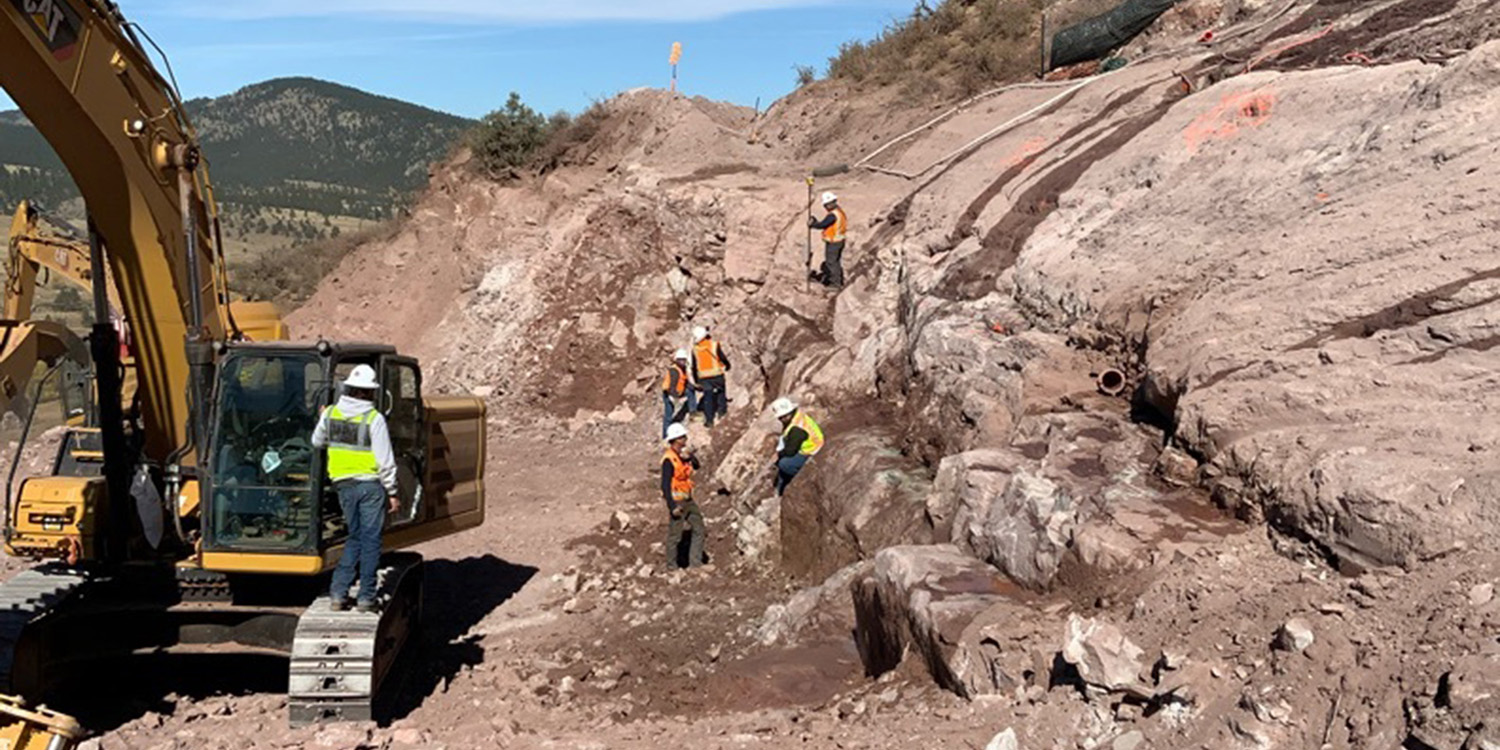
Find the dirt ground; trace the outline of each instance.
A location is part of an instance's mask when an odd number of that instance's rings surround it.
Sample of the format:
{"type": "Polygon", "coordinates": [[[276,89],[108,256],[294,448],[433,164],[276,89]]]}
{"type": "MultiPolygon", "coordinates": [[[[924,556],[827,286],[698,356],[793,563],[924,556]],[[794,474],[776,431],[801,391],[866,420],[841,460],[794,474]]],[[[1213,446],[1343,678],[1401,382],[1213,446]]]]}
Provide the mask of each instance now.
{"type": "Polygon", "coordinates": [[[1285,748],[1487,750],[1500,747],[1500,553],[1495,547],[1493,388],[1500,303],[1493,284],[1495,109],[1500,60],[1493,0],[1274,3],[1191,0],[1124,54],[1131,64],[1101,78],[1008,89],[945,112],[909,106],[896,92],[820,82],[779,101],[766,113],[643,89],[613,99],[600,133],[544,175],[506,186],[474,178],[460,157],[443,167],[401,231],[354,252],[290,322],[296,337],[387,341],[422,359],[428,392],[472,392],[490,405],[487,520],[481,528],[428,544],[426,623],[376,724],[286,728],[286,662],[269,656],[146,654],[100,668],[99,695],[78,708],[98,748],[936,748],[975,749],[1285,748]],[[732,355],[730,417],[711,432],[693,423],[711,565],[681,572],[666,565],[666,512],[657,492],[660,365],[696,325],[710,325],[732,355]],[[889,141],[879,157],[817,184],[844,194],[853,218],[848,286],[836,292],[808,283],[802,222],[809,165],[853,163],[889,141]],[[788,393],[819,414],[830,444],[780,502],[765,479],[775,426],[764,407],[788,393]],[[1126,399],[1096,394],[1095,375],[1117,366],[1130,386],[1126,399]]]}

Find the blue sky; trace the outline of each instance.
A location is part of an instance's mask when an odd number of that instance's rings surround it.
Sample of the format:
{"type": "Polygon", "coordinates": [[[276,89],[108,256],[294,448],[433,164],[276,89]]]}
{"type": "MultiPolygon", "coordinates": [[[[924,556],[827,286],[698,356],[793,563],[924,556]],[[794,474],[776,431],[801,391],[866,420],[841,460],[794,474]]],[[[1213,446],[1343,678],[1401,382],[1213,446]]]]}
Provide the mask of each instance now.
{"type": "MultiPolygon", "coordinates": [[[[685,49],[679,80],[684,92],[750,105],[760,96],[764,107],[793,88],[795,64],[812,64],[820,69],[843,41],[871,37],[890,21],[910,11],[914,0],[557,0],[119,0],[126,16],[142,25],[169,54],[185,97],[214,96],[269,78],[298,75],[325,79],[474,118],[501,106],[512,89],[539,111],[578,110],[590,102],[636,86],[667,86],[670,43],[681,40],[685,49]]],[[[0,109],[12,106],[0,97],[0,109]]]]}

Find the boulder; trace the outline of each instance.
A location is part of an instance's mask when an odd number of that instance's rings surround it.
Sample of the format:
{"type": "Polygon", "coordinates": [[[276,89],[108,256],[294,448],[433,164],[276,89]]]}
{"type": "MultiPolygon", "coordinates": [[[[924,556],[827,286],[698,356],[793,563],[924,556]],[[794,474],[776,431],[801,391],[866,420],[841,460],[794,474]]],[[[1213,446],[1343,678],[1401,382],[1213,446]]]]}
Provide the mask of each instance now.
{"type": "Polygon", "coordinates": [[[985,750],[1018,750],[1019,746],[1015,730],[1008,728],[1003,731],[995,735],[986,746],[985,750]]]}
{"type": "Polygon", "coordinates": [[[617,510],[611,514],[609,526],[612,531],[619,532],[623,532],[629,529],[632,520],[629,514],[621,510],[617,510]]]}
{"type": "Polygon", "coordinates": [[[926,501],[931,484],[926,472],[895,448],[895,438],[889,425],[852,426],[840,419],[828,419],[823,425],[829,442],[789,487],[782,500],[780,537],[783,567],[795,575],[818,580],[885,547],[931,541],[926,518],[926,501]]]}
{"type": "Polygon", "coordinates": [[[781,520],[781,498],[773,493],[763,499],[756,507],[752,514],[741,516],[738,522],[738,529],[736,535],[736,549],[748,559],[774,561],[779,560],[781,520]]]}
{"type": "Polygon", "coordinates": [[[1476,585],[1470,589],[1468,599],[1471,606],[1478,607],[1482,607],[1488,604],[1494,599],[1495,587],[1493,583],[1486,582],[1476,585]]]}
{"type": "Polygon", "coordinates": [[[869,574],[873,566],[872,561],[862,561],[841,569],[819,585],[802,589],[783,604],[773,604],[768,607],[757,630],[757,638],[764,645],[796,645],[808,632],[823,632],[846,636],[855,626],[851,585],[856,580],[869,574]]]}
{"type": "Polygon", "coordinates": [[[965,508],[968,515],[972,515],[974,508],[984,507],[1007,477],[1020,469],[1024,464],[1022,457],[1013,451],[989,449],[969,451],[945,457],[941,462],[926,502],[926,515],[937,539],[952,539],[955,515],[960,508],[965,508]]]}
{"type": "Polygon", "coordinates": [[[891,547],[877,554],[869,571],[853,582],[856,639],[867,674],[877,676],[896,668],[908,653],[916,655],[939,685],[964,697],[1013,692],[1019,687],[1045,680],[1049,656],[1033,647],[1054,624],[1052,618],[1025,605],[1019,597],[1022,591],[988,565],[961,552],[953,545],[891,547]]]}
{"type": "Polygon", "coordinates": [[[974,450],[943,459],[926,505],[929,522],[940,536],[986,560],[1029,589],[1047,589],[1063,564],[1070,560],[1105,576],[1146,566],[1149,549],[1170,536],[1182,540],[1201,530],[1203,521],[1179,517],[1163,499],[1162,486],[1141,470],[1142,456],[1153,453],[1152,434],[1116,412],[1029,415],[1018,424],[1007,450],[974,450]]]}
{"type": "Polygon", "coordinates": [[[1067,663],[1073,666],[1084,683],[1111,692],[1122,692],[1150,697],[1151,693],[1143,684],[1141,678],[1144,652],[1124,635],[1117,627],[1099,619],[1085,618],[1073,613],[1067,621],[1061,657],[1067,663]]]}
{"type": "Polygon", "coordinates": [[[1489,653],[1467,655],[1457,660],[1440,685],[1438,704],[1447,705],[1453,713],[1470,725],[1489,722],[1500,717],[1500,649],[1489,653]]]}
{"type": "Polygon", "coordinates": [[[1295,653],[1299,653],[1305,650],[1315,642],[1315,635],[1310,623],[1300,618],[1291,618],[1277,632],[1273,645],[1276,649],[1295,653]]]}
{"type": "Polygon", "coordinates": [[[1044,588],[1056,573],[1067,550],[1077,523],[1075,499],[1056,483],[1027,471],[1012,474],[988,472],[970,479],[971,486],[978,485],[954,514],[953,541],[991,563],[1022,585],[1037,589],[1044,588]]]}

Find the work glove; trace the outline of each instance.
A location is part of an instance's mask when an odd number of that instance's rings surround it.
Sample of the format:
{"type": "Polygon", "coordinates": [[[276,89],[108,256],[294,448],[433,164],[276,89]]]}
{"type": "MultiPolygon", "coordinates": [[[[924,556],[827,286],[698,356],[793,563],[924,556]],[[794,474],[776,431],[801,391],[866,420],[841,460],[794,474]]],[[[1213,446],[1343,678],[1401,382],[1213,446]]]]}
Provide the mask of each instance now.
{"type": "Polygon", "coordinates": [[[817,220],[813,217],[809,215],[807,222],[809,228],[816,228],[817,220]]]}

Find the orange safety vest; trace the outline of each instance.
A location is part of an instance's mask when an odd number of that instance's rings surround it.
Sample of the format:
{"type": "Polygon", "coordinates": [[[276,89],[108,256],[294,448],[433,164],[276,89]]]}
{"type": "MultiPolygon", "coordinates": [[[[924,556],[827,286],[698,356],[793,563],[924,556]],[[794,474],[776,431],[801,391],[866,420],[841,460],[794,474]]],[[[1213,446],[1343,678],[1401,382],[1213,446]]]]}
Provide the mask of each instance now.
{"type": "Polygon", "coordinates": [[[720,376],[725,374],[725,368],[719,354],[719,345],[714,339],[705,339],[695,345],[695,353],[697,369],[699,378],[706,378],[720,376]]]}
{"type": "Polygon", "coordinates": [[[682,459],[675,450],[668,448],[664,455],[664,460],[671,461],[674,471],[671,483],[672,500],[681,503],[690,500],[694,484],[692,479],[693,469],[691,465],[682,459]]]}
{"type": "Polygon", "coordinates": [[[836,221],[830,226],[824,229],[823,236],[825,243],[835,243],[845,241],[847,232],[847,217],[844,211],[841,207],[836,207],[831,211],[836,217],[836,221]]]}
{"type": "Polygon", "coordinates": [[[673,393],[678,396],[682,396],[686,392],[687,386],[687,374],[685,370],[674,362],[671,366],[670,370],[664,375],[662,382],[662,391],[665,393],[673,393]],[[674,389],[672,385],[672,375],[674,370],[677,375],[677,384],[674,389]]]}

